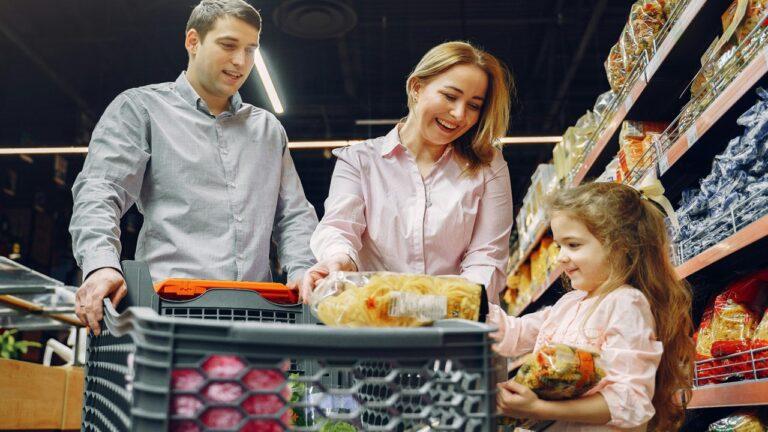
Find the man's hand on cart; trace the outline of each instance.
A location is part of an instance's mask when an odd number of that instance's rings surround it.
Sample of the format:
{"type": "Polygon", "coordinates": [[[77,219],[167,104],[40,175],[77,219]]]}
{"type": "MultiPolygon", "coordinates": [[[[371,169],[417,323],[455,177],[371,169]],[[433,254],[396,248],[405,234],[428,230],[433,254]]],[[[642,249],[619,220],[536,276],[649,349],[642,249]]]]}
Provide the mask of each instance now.
{"type": "Polygon", "coordinates": [[[115,269],[110,267],[106,267],[97,270],[91,273],[76,292],[75,311],[77,316],[83,324],[89,328],[95,336],[100,334],[100,327],[99,323],[103,317],[103,299],[108,296],[112,302],[113,306],[117,307],[118,303],[124,298],[127,293],[127,286],[121,273],[115,269]]]}
{"type": "Polygon", "coordinates": [[[337,271],[357,271],[357,264],[346,254],[341,253],[332,256],[325,260],[319,262],[306,271],[300,286],[300,298],[304,303],[308,303],[310,295],[316,286],[326,277],[332,272],[337,271]]]}

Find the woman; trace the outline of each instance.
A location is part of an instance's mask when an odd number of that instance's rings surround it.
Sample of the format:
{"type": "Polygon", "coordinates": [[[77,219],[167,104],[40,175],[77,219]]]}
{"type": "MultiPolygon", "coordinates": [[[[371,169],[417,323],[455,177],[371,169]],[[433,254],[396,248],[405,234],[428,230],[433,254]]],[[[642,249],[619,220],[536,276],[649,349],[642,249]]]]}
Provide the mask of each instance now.
{"type": "Polygon", "coordinates": [[[319,262],[305,274],[301,289],[305,301],[317,282],[331,271],[385,271],[439,275],[454,274],[485,285],[491,302],[498,303],[498,295],[505,282],[504,270],[508,256],[508,241],[512,223],[512,201],[509,173],[501,152],[492,145],[505,134],[509,119],[511,78],[505,66],[493,56],[467,43],[449,42],[434,47],[423,57],[406,81],[409,115],[385,136],[333,151],[337,161],[325,207],[325,215],[312,236],[310,246],[319,262]]]}

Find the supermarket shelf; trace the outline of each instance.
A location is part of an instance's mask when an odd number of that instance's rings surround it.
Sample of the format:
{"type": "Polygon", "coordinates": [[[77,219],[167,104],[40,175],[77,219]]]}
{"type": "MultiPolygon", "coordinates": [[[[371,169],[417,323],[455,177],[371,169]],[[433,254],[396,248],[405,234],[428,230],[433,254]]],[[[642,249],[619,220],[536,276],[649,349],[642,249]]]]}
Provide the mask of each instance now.
{"type": "MultiPolygon", "coordinates": [[[[626,118],[628,114],[644,116],[649,112],[658,113],[660,101],[665,101],[662,106],[669,106],[668,100],[670,92],[678,91],[687,84],[687,75],[684,83],[671,81],[679,80],[681,66],[696,65],[697,61],[691,62],[687,60],[691,52],[703,51],[712,39],[702,36],[702,30],[713,28],[712,22],[719,25],[720,15],[726,5],[704,0],[690,0],[666,34],[651,58],[644,57],[638,60],[639,65],[633,74],[636,78],[630,81],[629,87],[622,90],[614,112],[598,134],[578,168],[571,174],[571,186],[577,186],[598,169],[602,169],[601,159],[606,157],[607,148],[613,141],[618,149],[617,134],[621,124],[626,118]]],[[[515,272],[527,259],[549,227],[541,227],[533,243],[528,246],[515,265],[510,268],[515,272]]],[[[690,73],[690,77],[698,69],[694,67],[690,73]]]]}
{"type": "Polygon", "coordinates": [[[562,269],[558,267],[555,271],[550,272],[544,284],[534,290],[533,294],[530,300],[524,304],[517,307],[510,315],[517,316],[520,314],[533,303],[537,301],[549,288],[553,286],[556,281],[561,277],[563,273],[562,269]]]}
{"type": "Polygon", "coordinates": [[[528,258],[533,251],[538,245],[541,240],[548,231],[549,229],[549,223],[550,222],[546,221],[537,228],[536,233],[532,241],[523,252],[520,256],[520,258],[517,262],[511,269],[510,274],[515,273],[519,268],[528,258]]]}
{"type": "Polygon", "coordinates": [[[659,171],[662,175],[684,155],[735,103],[759,81],[768,71],[768,47],[764,47],[713,102],[703,111],[699,117],[670,147],[659,160],[659,171]]]}
{"type": "Polygon", "coordinates": [[[694,388],[691,399],[687,406],[690,409],[741,406],[764,405],[768,405],[768,380],[756,380],[705,386],[694,388]]]}
{"type": "MultiPolygon", "coordinates": [[[[707,4],[706,0],[691,0],[670,29],[669,32],[658,47],[653,57],[647,60],[638,60],[646,66],[637,72],[637,77],[628,90],[623,90],[624,98],[620,101],[617,111],[613,113],[612,117],[589,150],[579,168],[574,175],[571,184],[575,186],[580,185],[595,167],[596,163],[608,145],[612,141],[620,126],[636,103],[640,99],[649,83],[658,71],[693,21],[707,4]]],[[[690,35],[690,38],[696,38],[696,35],[690,35]]],[[[711,7],[715,2],[709,2],[711,7]]]]}
{"type": "Polygon", "coordinates": [[[768,215],[766,215],[748,225],[734,234],[687,261],[676,268],[678,276],[682,279],[687,277],[740,250],[768,236],[768,215]]]}

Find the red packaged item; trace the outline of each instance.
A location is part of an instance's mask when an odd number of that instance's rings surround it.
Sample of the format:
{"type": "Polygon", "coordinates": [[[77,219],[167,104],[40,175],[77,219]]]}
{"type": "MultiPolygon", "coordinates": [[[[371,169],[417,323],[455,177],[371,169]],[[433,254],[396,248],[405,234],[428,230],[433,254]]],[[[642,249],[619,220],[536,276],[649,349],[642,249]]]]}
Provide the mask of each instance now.
{"type": "Polygon", "coordinates": [[[768,268],[741,278],[730,284],[726,290],[716,298],[714,306],[714,317],[712,322],[713,340],[711,351],[713,357],[726,357],[723,361],[728,376],[720,378],[724,380],[732,377],[754,379],[749,351],[752,347],[752,340],[763,310],[768,292],[768,268]]]}
{"type": "Polygon", "coordinates": [[[755,361],[755,366],[758,379],[768,378],[768,308],[765,308],[762,319],[757,327],[753,336],[752,345],[753,356],[755,361]]]}
{"type": "Polygon", "coordinates": [[[713,341],[713,337],[712,322],[714,314],[714,304],[711,302],[704,310],[699,328],[694,337],[696,348],[696,353],[695,357],[696,363],[696,375],[697,379],[695,384],[699,386],[710,384],[716,382],[715,377],[724,373],[721,362],[712,358],[711,349],[713,341]]]}

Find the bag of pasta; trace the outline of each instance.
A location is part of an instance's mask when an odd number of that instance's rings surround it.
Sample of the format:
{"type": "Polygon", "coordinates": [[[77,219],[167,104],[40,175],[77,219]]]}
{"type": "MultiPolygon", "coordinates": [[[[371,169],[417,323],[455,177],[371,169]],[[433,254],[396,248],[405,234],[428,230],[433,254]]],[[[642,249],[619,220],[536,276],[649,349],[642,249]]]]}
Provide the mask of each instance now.
{"type": "Polygon", "coordinates": [[[752,350],[755,361],[755,366],[758,379],[768,378],[768,308],[766,308],[763,314],[763,316],[753,336],[752,345],[752,350]]]}
{"type": "Polygon", "coordinates": [[[548,400],[571,399],[582,395],[595,386],[606,375],[598,364],[600,356],[596,353],[562,344],[550,344],[543,346],[537,351],[529,356],[519,369],[514,379],[517,382],[526,386],[535,392],[540,398],[548,400]]]}
{"type": "Polygon", "coordinates": [[[766,430],[766,427],[759,417],[753,412],[738,412],[715,422],[709,425],[707,432],[762,432],[766,430]]]}
{"type": "Polygon", "coordinates": [[[713,332],[713,341],[711,349],[713,357],[727,357],[724,361],[729,375],[738,378],[754,379],[748,352],[752,346],[752,340],[762,313],[768,293],[768,270],[763,270],[746,276],[731,283],[726,290],[715,299],[715,312],[712,324],[713,332]]]}
{"type": "Polygon", "coordinates": [[[336,272],[331,274],[321,282],[309,298],[312,313],[326,325],[341,327],[414,327],[427,325],[437,320],[455,318],[477,321],[484,319],[488,312],[487,297],[484,287],[456,276],[434,276],[377,272],[336,272]]]}

